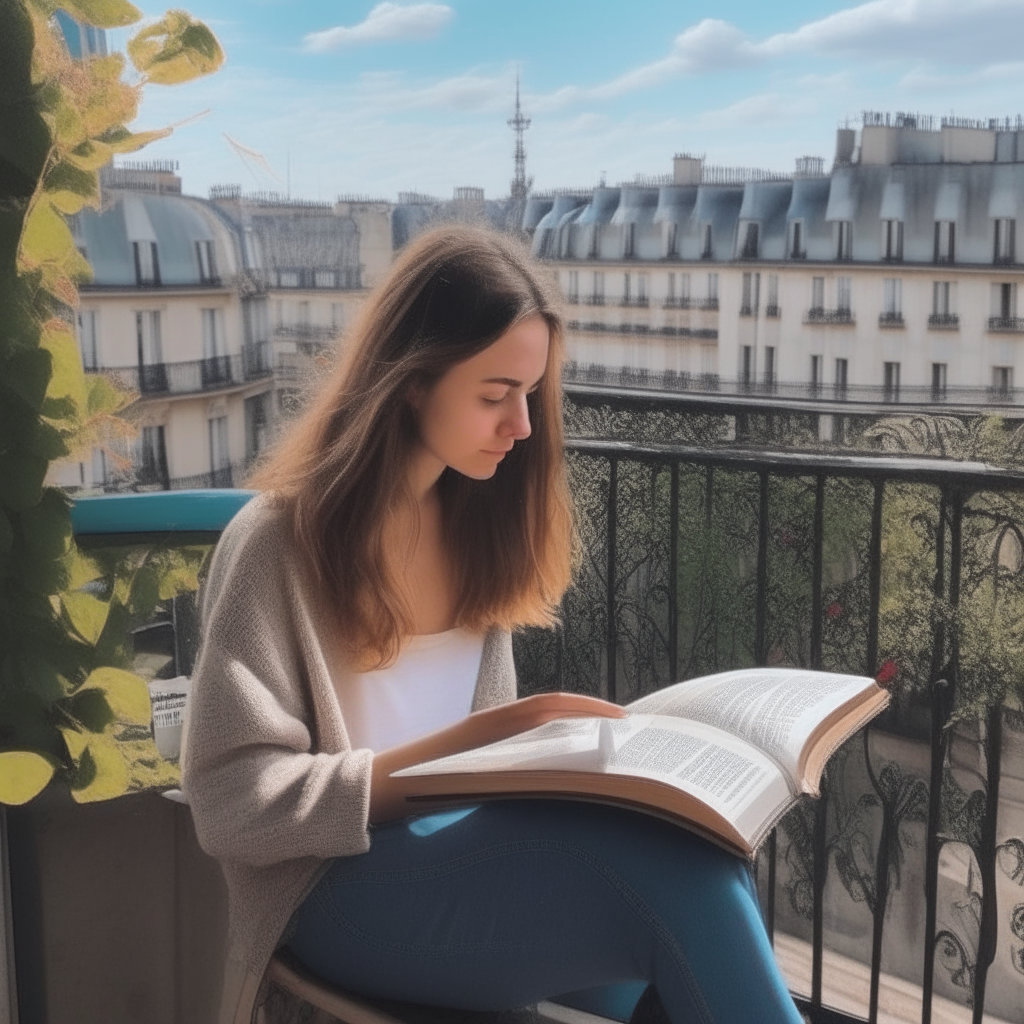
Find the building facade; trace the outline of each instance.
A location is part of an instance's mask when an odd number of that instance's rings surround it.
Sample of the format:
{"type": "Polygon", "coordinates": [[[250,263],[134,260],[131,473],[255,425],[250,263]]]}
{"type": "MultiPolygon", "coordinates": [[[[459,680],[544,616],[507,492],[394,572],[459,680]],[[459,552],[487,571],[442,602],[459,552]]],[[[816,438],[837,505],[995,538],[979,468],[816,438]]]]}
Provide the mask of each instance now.
{"type": "Polygon", "coordinates": [[[346,200],[337,204],[286,201],[277,196],[243,196],[238,188],[215,189],[209,201],[183,195],[173,163],[151,162],[108,169],[102,176],[102,209],[84,211],[71,221],[76,242],[94,269],[93,280],[81,288],[77,322],[83,365],[88,373],[107,373],[138,396],[127,413],[138,429],[136,444],[124,453],[97,448],[88,460],[58,466],[54,482],[80,490],[153,489],[236,485],[270,442],[276,423],[291,411],[295,395],[355,317],[369,290],[391,261],[391,205],[382,202],[346,200]]]}
{"type": "Polygon", "coordinates": [[[880,408],[892,402],[947,403],[1013,411],[1024,402],[1024,316],[1017,312],[1020,280],[1015,227],[1024,212],[1024,124],[868,114],[861,130],[839,129],[834,165],[828,174],[820,158],[801,158],[792,175],[706,167],[700,158],[676,156],[673,174],[665,179],[531,198],[524,221],[536,255],[553,263],[570,309],[568,352],[576,371],[623,368],[672,382],[672,386],[742,393],[754,389],[818,401],[857,402],[880,408]]]}

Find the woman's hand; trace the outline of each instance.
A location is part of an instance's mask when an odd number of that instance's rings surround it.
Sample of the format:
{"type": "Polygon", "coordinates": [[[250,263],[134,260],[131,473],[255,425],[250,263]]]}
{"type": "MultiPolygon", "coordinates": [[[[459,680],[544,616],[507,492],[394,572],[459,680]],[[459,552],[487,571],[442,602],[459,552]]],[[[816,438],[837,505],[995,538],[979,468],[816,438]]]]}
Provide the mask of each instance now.
{"type": "Polygon", "coordinates": [[[557,692],[536,695],[472,713],[464,720],[414,741],[374,755],[369,818],[371,824],[378,824],[406,816],[411,811],[404,797],[411,780],[390,778],[393,772],[415,764],[482,746],[521,733],[559,718],[590,717],[624,718],[627,713],[618,705],[596,698],[578,694],[557,692]]]}

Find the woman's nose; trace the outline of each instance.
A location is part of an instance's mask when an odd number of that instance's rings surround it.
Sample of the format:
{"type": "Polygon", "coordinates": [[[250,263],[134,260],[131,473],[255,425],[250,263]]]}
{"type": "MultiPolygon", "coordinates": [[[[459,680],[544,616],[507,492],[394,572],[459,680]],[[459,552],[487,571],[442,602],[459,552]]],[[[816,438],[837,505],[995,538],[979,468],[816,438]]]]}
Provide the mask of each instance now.
{"type": "Polygon", "coordinates": [[[522,395],[514,405],[512,410],[502,425],[502,434],[517,440],[523,440],[530,436],[531,428],[526,396],[522,395]]]}

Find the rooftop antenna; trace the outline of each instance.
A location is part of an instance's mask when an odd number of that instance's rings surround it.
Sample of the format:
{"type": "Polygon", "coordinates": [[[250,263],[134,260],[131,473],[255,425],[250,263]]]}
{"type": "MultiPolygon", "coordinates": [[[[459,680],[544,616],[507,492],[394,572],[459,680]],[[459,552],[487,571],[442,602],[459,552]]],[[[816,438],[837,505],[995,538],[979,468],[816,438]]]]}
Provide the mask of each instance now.
{"type": "Polygon", "coordinates": [[[514,174],[510,188],[510,203],[507,224],[508,229],[515,233],[521,231],[528,196],[534,180],[526,175],[526,157],[524,139],[525,130],[531,126],[531,119],[523,115],[520,99],[520,75],[517,69],[515,111],[514,116],[507,121],[508,126],[512,128],[515,135],[514,164],[514,174]]]}

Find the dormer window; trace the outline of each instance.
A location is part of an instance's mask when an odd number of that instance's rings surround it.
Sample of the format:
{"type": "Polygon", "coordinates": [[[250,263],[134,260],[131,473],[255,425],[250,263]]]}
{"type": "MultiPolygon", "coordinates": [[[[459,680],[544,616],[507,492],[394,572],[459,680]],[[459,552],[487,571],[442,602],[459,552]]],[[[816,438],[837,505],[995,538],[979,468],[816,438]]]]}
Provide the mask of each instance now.
{"type": "Polygon", "coordinates": [[[903,261],[903,220],[887,219],[882,221],[882,257],[884,261],[895,262],[903,261]]]}
{"type": "Polygon", "coordinates": [[[955,221],[935,221],[935,232],[934,259],[936,263],[953,263],[955,259],[955,221]]]}
{"type": "Polygon", "coordinates": [[[160,286],[160,273],[157,243],[150,241],[137,241],[132,243],[137,286],[160,286]]]}
{"type": "Polygon", "coordinates": [[[754,259],[758,258],[759,252],[759,226],[757,222],[746,222],[741,251],[741,258],[748,259],[754,259]]]}
{"type": "Polygon", "coordinates": [[[674,222],[667,225],[667,235],[666,254],[669,258],[678,256],[678,224],[674,222]]]}
{"type": "Polygon", "coordinates": [[[629,223],[625,225],[624,244],[624,257],[628,259],[635,257],[635,224],[629,223]]]}
{"type": "Polygon", "coordinates": [[[999,218],[994,221],[994,263],[999,264],[1010,264],[1015,262],[1015,220],[1008,218],[999,218]]]}
{"type": "Polygon", "coordinates": [[[799,220],[794,220],[790,225],[789,233],[790,237],[788,250],[790,258],[797,259],[801,259],[806,258],[806,252],[804,247],[803,230],[803,222],[799,220]]]}
{"type": "Polygon", "coordinates": [[[713,249],[712,226],[709,222],[701,226],[702,243],[701,254],[701,259],[713,259],[713,249]]]}
{"type": "Polygon", "coordinates": [[[216,282],[217,276],[214,251],[214,242],[207,240],[195,242],[199,271],[200,282],[204,284],[211,284],[216,282]]]}
{"type": "Polygon", "coordinates": [[[836,226],[836,259],[840,261],[847,261],[852,259],[852,221],[837,221],[836,226]]]}

